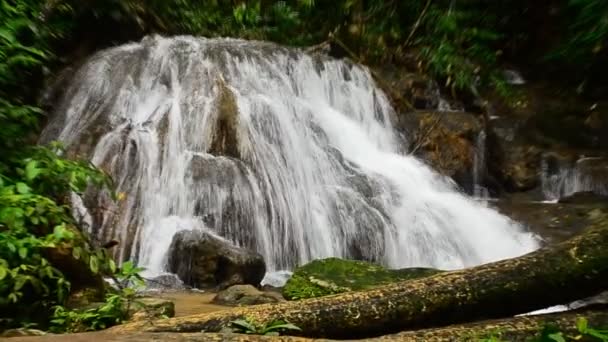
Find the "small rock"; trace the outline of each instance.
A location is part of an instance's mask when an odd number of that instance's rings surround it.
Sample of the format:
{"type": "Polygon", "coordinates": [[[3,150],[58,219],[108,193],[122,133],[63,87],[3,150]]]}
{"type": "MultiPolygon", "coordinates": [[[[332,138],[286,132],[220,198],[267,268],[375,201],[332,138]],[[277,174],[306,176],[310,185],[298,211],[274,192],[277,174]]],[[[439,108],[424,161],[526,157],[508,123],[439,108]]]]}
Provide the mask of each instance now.
{"type": "Polygon", "coordinates": [[[284,298],[279,293],[273,292],[263,292],[250,285],[235,285],[218,293],[213,299],[213,303],[223,305],[240,306],[273,303],[284,301],[284,298]]]}
{"type": "Polygon", "coordinates": [[[129,314],[130,320],[134,321],[173,317],[175,314],[175,306],[173,302],[166,299],[150,297],[145,297],[141,298],[138,298],[132,303],[129,314]]]}
{"type": "Polygon", "coordinates": [[[190,288],[184,284],[184,283],[177,275],[173,274],[165,274],[149,279],[145,280],[147,290],[186,290],[190,288]]]}
{"type": "Polygon", "coordinates": [[[7,330],[0,334],[0,337],[6,338],[15,337],[38,336],[42,336],[48,334],[45,332],[40,330],[32,329],[27,329],[22,328],[18,329],[11,329],[7,330]]]}

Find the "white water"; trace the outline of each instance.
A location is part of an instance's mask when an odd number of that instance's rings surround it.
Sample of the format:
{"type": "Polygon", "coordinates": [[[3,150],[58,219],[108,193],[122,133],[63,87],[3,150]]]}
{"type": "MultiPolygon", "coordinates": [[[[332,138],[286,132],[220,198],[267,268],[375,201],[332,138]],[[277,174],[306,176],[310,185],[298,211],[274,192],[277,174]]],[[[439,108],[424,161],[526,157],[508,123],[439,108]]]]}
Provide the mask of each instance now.
{"type": "MultiPolygon", "coordinates": [[[[93,231],[99,239],[120,238],[120,257],[134,259],[152,271],[162,272],[172,235],[180,229],[209,229],[237,244],[255,249],[263,255],[270,270],[287,269],[312,259],[333,256],[373,260],[391,267],[425,266],[454,269],[524,254],[538,247],[536,239],[517,224],[454,190],[453,185],[415,158],[398,154],[400,148],[390,121],[394,113],[385,95],[377,88],[366,69],[338,60],[313,58],[302,53],[264,43],[225,39],[211,40],[188,37],[167,38],[149,37],[140,42],[97,53],[79,72],[43,136],[43,140],[60,139],[72,153],[80,152],[111,173],[120,192],[124,192],[127,198],[93,221],[93,231]],[[219,97],[228,91],[239,106],[236,127],[238,156],[208,154],[217,135],[219,97]],[[92,140],[94,149],[86,150],[88,140],[92,140]]],[[[105,201],[102,194],[94,201],[105,201]]]]}
{"type": "MultiPolygon", "coordinates": [[[[592,192],[601,195],[608,196],[608,185],[596,176],[589,165],[596,160],[601,160],[601,158],[592,158],[584,157],[579,159],[572,165],[555,160],[544,157],[541,163],[541,184],[545,200],[549,202],[556,202],[561,198],[566,197],[581,192],[592,192]]],[[[608,172],[606,168],[604,172],[608,172]]]]}

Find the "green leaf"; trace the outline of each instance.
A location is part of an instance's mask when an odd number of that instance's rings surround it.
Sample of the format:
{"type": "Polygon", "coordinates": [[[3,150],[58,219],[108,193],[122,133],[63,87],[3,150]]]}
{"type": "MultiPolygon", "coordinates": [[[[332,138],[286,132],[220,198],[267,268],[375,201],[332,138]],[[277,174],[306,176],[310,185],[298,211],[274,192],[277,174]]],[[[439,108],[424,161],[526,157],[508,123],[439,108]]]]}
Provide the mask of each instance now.
{"type": "Polygon", "coordinates": [[[94,274],[98,273],[99,269],[98,268],[98,261],[96,257],[92,255],[91,256],[89,262],[90,269],[94,274]]]}
{"type": "Polygon", "coordinates": [[[588,325],[587,319],[583,317],[579,317],[576,323],[577,329],[580,333],[584,333],[587,331],[588,325]]]}
{"type": "Polygon", "coordinates": [[[23,276],[18,276],[15,281],[14,287],[14,291],[19,291],[25,284],[27,280],[27,277],[23,276]]]}
{"type": "Polygon", "coordinates": [[[242,320],[235,320],[230,323],[237,328],[245,331],[246,332],[254,332],[256,331],[256,327],[248,321],[244,320],[240,319],[242,320]]]}
{"type": "Polygon", "coordinates": [[[64,227],[61,225],[57,225],[56,227],[55,225],[53,232],[53,236],[59,240],[62,240],[64,237],[66,231],[64,227]]]}
{"type": "Polygon", "coordinates": [[[81,256],[82,248],[80,247],[74,247],[72,250],[72,256],[75,258],[73,259],[79,260],[81,256]]]}
{"type": "Polygon", "coordinates": [[[22,182],[18,182],[17,184],[16,182],[16,189],[19,194],[26,194],[30,193],[31,189],[28,185],[22,182]]]}
{"type": "Polygon", "coordinates": [[[25,259],[27,257],[28,253],[28,251],[26,247],[20,247],[18,251],[18,254],[21,259],[25,259]]]}
{"type": "Polygon", "coordinates": [[[267,328],[269,330],[292,330],[301,331],[301,329],[297,326],[293,324],[289,323],[284,323],[286,324],[282,324],[272,325],[267,328]]]}
{"type": "Polygon", "coordinates": [[[37,161],[32,160],[26,164],[25,171],[26,180],[31,181],[33,180],[41,173],[42,169],[37,168],[37,161]]]}
{"type": "Polygon", "coordinates": [[[16,246],[12,243],[11,242],[7,242],[6,245],[9,250],[13,253],[15,253],[17,250],[16,246]]]}
{"type": "Polygon", "coordinates": [[[8,272],[7,273],[7,268],[3,266],[0,266],[0,280],[2,280],[7,276],[8,272]]]}
{"type": "Polygon", "coordinates": [[[109,268],[112,274],[116,273],[116,265],[114,261],[115,260],[110,259],[108,262],[109,268]]]}
{"type": "Polygon", "coordinates": [[[566,342],[565,338],[564,338],[562,333],[560,332],[556,333],[550,334],[547,336],[550,340],[557,342],[566,342]]]}

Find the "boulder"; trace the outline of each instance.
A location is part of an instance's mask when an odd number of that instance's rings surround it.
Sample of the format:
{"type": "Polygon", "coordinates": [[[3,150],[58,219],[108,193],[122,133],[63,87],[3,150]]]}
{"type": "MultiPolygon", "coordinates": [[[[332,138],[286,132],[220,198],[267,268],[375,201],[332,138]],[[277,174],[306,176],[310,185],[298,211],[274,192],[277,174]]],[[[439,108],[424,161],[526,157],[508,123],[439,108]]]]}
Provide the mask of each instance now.
{"type": "Polygon", "coordinates": [[[257,286],[263,278],[266,270],[265,264],[261,255],[243,248],[236,247],[228,241],[203,230],[184,230],[175,234],[171,243],[169,251],[168,271],[177,274],[184,283],[195,288],[216,288],[223,289],[233,285],[242,284],[249,284],[257,286]]]}
{"type": "Polygon", "coordinates": [[[293,300],[319,297],[343,292],[363,290],[373,288],[385,284],[429,276],[441,272],[435,269],[425,268],[408,268],[393,270],[385,268],[379,265],[363,261],[346,260],[337,258],[315,260],[296,269],[293,275],[287,282],[282,292],[284,297],[289,300],[293,300]]]}
{"type": "Polygon", "coordinates": [[[212,302],[221,305],[240,306],[261,304],[274,303],[284,301],[284,298],[278,292],[263,292],[251,285],[234,285],[220,292],[213,298],[212,302]]]}

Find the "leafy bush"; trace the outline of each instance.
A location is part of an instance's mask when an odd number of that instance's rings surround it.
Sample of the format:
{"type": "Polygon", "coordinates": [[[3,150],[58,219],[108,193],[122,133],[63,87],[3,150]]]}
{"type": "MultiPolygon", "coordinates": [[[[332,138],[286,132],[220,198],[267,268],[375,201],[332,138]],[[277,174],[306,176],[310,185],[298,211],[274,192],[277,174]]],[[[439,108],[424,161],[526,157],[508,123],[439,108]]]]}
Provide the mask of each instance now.
{"type": "Polygon", "coordinates": [[[69,310],[60,305],[54,307],[54,311],[51,320],[51,324],[50,331],[57,333],[72,332],[94,331],[107,328],[121,323],[128,319],[132,305],[136,302],[136,290],[144,286],[144,282],[139,273],[144,269],[135,267],[132,262],[125,262],[115,276],[119,290],[115,293],[108,294],[104,303],[93,308],[76,310],[69,310]]]}

